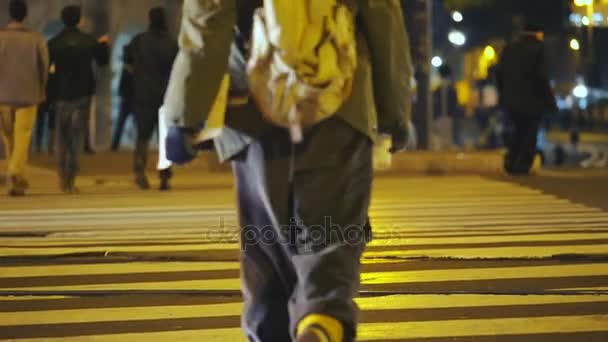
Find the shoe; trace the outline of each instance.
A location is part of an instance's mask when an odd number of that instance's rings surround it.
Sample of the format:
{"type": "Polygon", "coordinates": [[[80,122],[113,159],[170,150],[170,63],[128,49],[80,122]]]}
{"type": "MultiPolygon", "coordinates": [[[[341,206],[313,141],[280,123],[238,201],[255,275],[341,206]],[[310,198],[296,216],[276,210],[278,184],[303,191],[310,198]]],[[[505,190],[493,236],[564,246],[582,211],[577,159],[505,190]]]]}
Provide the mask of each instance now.
{"type": "Polygon", "coordinates": [[[24,179],[20,177],[16,176],[12,175],[14,176],[9,176],[9,186],[8,195],[11,197],[20,197],[25,196],[26,191],[29,187],[29,183],[24,179]]]}
{"type": "Polygon", "coordinates": [[[170,187],[169,179],[165,178],[161,178],[160,183],[159,191],[167,191],[171,190],[171,185],[170,187]]]}
{"type": "Polygon", "coordinates": [[[13,188],[14,189],[9,189],[8,194],[11,197],[24,197],[25,195],[25,190],[21,189],[17,189],[13,188]]]}
{"type": "Polygon", "coordinates": [[[297,342],[331,342],[331,341],[327,335],[320,329],[316,328],[309,328],[299,335],[297,339],[297,342]]]}
{"type": "Polygon", "coordinates": [[[70,180],[66,181],[62,181],[61,185],[61,189],[64,194],[72,195],[76,195],[80,193],[80,191],[75,185],[75,181],[73,180],[70,180]]]}
{"type": "Polygon", "coordinates": [[[296,342],[341,342],[344,338],[344,330],[341,322],[330,316],[313,314],[305,317],[298,325],[296,342]]]}
{"type": "Polygon", "coordinates": [[[20,188],[21,188],[24,190],[28,190],[30,186],[29,182],[25,179],[20,177],[14,176],[14,184],[20,188]]]}
{"type": "Polygon", "coordinates": [[[159,190],[162,191],[167,191],[171,189],[170,182],[171,177],[172,179],[172,172],[171,168],[162,170],[159,171],[160,185],[159,190]]]}
{"type": "Polygon", "coordinates": [[[142,190],[149,190],[150,188],[150,184],[146,176],[144,175],[139,175],[141,176],[137,176],[135,182],[138,187],[142,190]]]}

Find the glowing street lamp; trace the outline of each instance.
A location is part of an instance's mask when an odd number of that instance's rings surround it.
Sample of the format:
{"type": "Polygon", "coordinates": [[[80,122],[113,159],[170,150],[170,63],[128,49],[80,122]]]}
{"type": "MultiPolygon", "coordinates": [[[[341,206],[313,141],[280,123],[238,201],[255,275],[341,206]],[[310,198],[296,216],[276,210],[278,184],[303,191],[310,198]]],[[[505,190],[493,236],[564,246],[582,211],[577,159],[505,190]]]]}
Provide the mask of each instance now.
{"type": "Polygon", "coordinates": [[[454,30],[456,31],[451,31],[448,35],[448,39],[453,45],[460,46],[464,46],[466,43],[467,39],[464,33],[460,31],[454,30]]]}
{"type": "Polygon", "coordinates": [[[580,99],[586,98],[589,94],[589,89],[583,84],[578,84],[573,90],[573,95],[578,98],[582,98],[580,99]]]}
{"type": "Polygon", "coordinates": [[[489,61],[493,61],[496,57],[496,52],[494,48],[490,45],[489,45],[485,47],[483,54],[484,58],[485,58],[489,61]]]}
{"type": "Polygon", "coordinates": [[[579,51],[580,49],[580,43],[577,39],[573,38],[570,42],[570,48],[574,51],[579,51]]]}
{"type": "Polygon", "coordinates": [[[442,66],[443,64],[443,59],[441,58],[442,57],[436,56],[432,58],[431,62],[433,66],[433,67],[438,68],[442,66]]]}
{"type": "Polygon", "coordinates": [[[464,19],[464,17],[462,13],[458,11],[454,11],[452,14],[452,18],[454,21],[455,22],[459,23],[463,21],[464,19]]]}

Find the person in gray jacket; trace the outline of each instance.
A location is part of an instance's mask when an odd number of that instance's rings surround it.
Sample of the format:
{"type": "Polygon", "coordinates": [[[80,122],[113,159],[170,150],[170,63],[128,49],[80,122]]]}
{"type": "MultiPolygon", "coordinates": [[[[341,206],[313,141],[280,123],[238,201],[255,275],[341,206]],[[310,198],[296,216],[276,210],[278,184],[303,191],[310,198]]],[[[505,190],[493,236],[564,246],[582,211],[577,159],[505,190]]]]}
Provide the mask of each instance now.
{"type": "Polygon", "coordinates": [[[7,27],[0,29],[0,129],[3,137],[6,157],[8,161],[8,192],[10,196],[23,196],[29,186],[25,176],[28,159],[31,136],[36,119],[38,105],[46,99],[45,90],[48,78],[49,62],[48,49],[44,37],[27,29],[23,23],[28,13],[28,8],[25,0],[11,0],[9,4],[9,12],[11,20],[7,27]]]}
{"type": "MultiPolygon", "coordinates": [[[[366,244],[366,227],[373,178],[372,163],[372,145],[378,133],[393,134],[394,153],[405,147],[410,110],[410,80],[412,72],[408,39],[399,0],[373,1],[350,1],[356,4],[358,65],[352,94],[336,115],[305,132],[303,142],[293,147],[288,131],[265,122],[253,101],[228,108],[224,134],[213,142],[221,160],[232,161],[237,187],[241,237],[241,276],[245,307],[242,319],[244,332],[249,341],[355,341],[359,311],[353,300],[358,294],[360,283],[360,260],[366,244]]],[[[179,50],[164,103],[168,118],[174,122],[173,134],[182,134],[182,138],[166,141],[187,145],[211,108],[225,73],[231,73],[233,93],[247,93],[246,59],[253,12],[263,2],[239,0],[185,0],[179,50]]]]}

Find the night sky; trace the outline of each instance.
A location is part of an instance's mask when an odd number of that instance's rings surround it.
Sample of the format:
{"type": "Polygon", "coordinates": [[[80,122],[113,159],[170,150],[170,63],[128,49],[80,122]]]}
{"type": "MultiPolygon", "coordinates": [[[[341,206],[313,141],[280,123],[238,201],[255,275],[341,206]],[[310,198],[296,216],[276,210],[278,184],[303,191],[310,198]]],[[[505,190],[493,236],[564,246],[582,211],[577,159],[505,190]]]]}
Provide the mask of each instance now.
{"type": "Polygon", "coordinates": [[[544,27],[548,33],[560,32],[564,29],[568,17],[570,0],[496,0],[494,6],[471,9],[464,11],[465,17],[465,21],[459,26],[466,31],[472,44],[477,45],[485,42],[494,37],[506,37],[512,32],[514,27],[513,23],[514,17],[521,16],[527,21],[531,21],[544,27]]]}

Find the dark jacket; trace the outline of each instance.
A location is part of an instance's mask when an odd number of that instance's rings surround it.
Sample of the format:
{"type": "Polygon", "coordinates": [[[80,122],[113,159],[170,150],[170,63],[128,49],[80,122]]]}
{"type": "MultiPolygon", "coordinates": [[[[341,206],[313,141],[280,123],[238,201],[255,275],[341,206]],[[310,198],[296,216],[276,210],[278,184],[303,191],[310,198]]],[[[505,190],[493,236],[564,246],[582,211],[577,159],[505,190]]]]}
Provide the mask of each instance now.
{"type": "Polygon", "coordinates": [[[61,100],[71,100],[94,95],[96,90],[96,82],[93,67],[94,61],[100,66],[106,66],[109,62],[109,46],[104,43],[98,43],[94,37],[88,34],[82,32],[76,28],[66,28],[49,41],[49,45],[51,64],[55,66],[55,71],[54,80],[56,88],[56,99],[61,100]]]}
{"type": "Polygon", "coordinates": [[[532,35],[523,35],[506,46],[502,54],[497,70],[497,81],[501,107],[513,115],[520,115],[532,117],[539,117],[544,113],[554,110],[556,106],[555,100],[548,77],[545,62],[543,43],[532,35]]]}
{"type": "Polygon", "coordinates": [[[437,119],[442,116],[454,117],[455,118],[460,118],[464,116],[463,110],[458,101],[457,92],[454,85],[450,83],[451,84],[443,84],[433,92],[433,111],[434,119],[437,119]]]}
{"type": "Polygon", "coordinates": [[[126,48],[124,56],[124,63],[130,67],[133,73],[135,96],[135,104],[160,107],[162,103],[169,79],[173,63],[178,51],[177,42],[168,33],[161,30],[151,30],[140,34],[135,37],[126,48]]]}
{"type": "MultiPolygon", "coordinates": [[[[174,66],[165,100],[168,118],[189,127],[199,127],[204,121],[214,101],[224,74],[229,72],[233,81],[246,82],[245,58],[242,51],[233,44],[235,23],[246,38],[249,34],[255,0],[193,0],[184,2],[182,25],[179,42],[180,50],[174,66]]],[[[409,42],[399,1],[395,0],[374,1],[370,0],[358,0],[356,12],[358,17],[357,47],[359,53],[358,68],[356,72],[352,95],[335,115],[373,140],[379,131],[386,131],[408,122],[410,115],[410,80],[412,75],[411,58],[409,54],[409,42]]],[[[261,116],[252,100],[247,105],[228,109],[226,123],[230,129],[216,143],[222,159],[230,158],[247,146],[252,139],[257,139],[273,128],[261,116]]],[[[232,88],[244,88],[245,83],[232,88]]]]}

